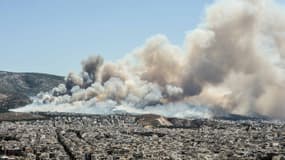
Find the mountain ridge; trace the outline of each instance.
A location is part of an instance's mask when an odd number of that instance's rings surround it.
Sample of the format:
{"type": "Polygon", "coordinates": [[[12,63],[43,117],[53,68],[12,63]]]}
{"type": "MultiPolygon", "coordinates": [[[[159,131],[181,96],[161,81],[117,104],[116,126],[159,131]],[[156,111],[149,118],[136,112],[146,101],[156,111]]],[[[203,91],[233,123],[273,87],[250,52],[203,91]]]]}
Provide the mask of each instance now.
{"type": "Polygon", "coordinates": [[[29,97],[37,95],[41,91],[45,92],[50,90],[61,83],[64,83],[64,77],[50,74],[43,73],[23,72],[16,72],[0,71],[0,111],[3,112],[7,111],[10,109],[26,105],[30,103],[31,103],[31,101],[29,97]]]}

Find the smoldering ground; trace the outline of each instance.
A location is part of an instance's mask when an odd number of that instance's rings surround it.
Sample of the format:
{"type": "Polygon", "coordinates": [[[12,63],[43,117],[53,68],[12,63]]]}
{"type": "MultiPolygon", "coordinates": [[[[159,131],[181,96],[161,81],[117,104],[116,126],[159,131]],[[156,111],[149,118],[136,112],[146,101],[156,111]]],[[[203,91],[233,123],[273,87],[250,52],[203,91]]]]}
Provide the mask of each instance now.
{"type": "Polygon", "coordinates": [[[269,0],[217,0],[211,6],[207,7],[205,16],[197,28],[187,33],[183,47],[174,45],[163,35],[157,35],[146,40],[145,44],[135,50],[125,58],[115,62],[105,62],[101,56],[92,56],[82,62],[82,70],[81,74],[70,73],[66,78],[66,84],[61,84],[48,93],[40,93],[35,99],[33,104],[15,110],[18,111],[61,111],[101,113],[107,114],[121,111],[135,113],[155,113],[170,116],[185,117],[190,116],[211,117],[214,112],[211,111],[217,108],[233,113],[248,115],[257,113],[274,117],[285,118],[285,105],[284,64],[285,46],[285,16],[284,9],[277,1],[269,0]]]}

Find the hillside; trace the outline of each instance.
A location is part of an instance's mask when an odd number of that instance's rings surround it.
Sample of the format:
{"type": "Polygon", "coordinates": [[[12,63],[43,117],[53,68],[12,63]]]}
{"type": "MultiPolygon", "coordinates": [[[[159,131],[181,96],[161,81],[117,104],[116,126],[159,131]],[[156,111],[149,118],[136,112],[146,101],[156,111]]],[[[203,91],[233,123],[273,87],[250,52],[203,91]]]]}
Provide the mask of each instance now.
{"type": "Polygon", "coordinates": [[[61,83],[64,83],[64,77],[46,74],[36,73],[14,73],[10,72],[0,71],[0,111],[6,111],[11,108],[15,108],[21,106],[31,103],[30,96],[34,96],[38,93],[42,91],[48,91],[52,89],[54,87],[61,83]]]}

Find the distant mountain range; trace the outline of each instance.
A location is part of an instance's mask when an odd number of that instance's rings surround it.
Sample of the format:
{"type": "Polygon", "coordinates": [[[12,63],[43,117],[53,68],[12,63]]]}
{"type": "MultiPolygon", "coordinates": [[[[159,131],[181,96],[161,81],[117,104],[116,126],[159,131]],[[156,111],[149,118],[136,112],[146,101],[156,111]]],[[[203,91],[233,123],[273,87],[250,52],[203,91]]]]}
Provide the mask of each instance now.
{"type": "Polygon", "coordinates": [[[15,108],[21,106],[27,105],[27,104],[31,103],[31,101],[29,97],[37,95],[39,92],[44,91],[48,91],[55,87],[56,86],[61,83],[64,83],[64,77],[60,76],[38,73],[17,73],[2,71],[0,71],[0,112],[3,112],[9,110],[7,109],[15,108]]]}

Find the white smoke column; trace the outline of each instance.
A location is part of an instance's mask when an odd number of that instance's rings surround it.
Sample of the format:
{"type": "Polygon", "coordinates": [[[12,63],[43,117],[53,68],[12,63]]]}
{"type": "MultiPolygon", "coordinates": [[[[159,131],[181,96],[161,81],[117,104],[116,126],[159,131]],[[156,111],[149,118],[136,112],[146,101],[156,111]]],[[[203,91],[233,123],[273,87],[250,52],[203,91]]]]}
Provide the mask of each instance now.
{"type": "Polygon", "coordinates": [[[155,113],[169,116],[184,117],[195,116],[208,117],[213,116],[213,109],[218,111],[222,108],[229,112],[248,115],[257,113],[280,118],[285,118],[285,100],[283,96],[285,92],[284,59],[285,49],[285,14],[282,8],[273,0],[217,0],[214,4],[208,7],[203,22],[195,29],[187,33],[185,40],[185,48],[174,45],[164,35],[157,35],[148,39],[143,46],[139,47],[130,55],[116,63],[103,63],[103,59],[99,56],[93,56],[82,62],[82,73],[78,75],[71,73],[67,76],[66,85],[56,87],[52,92],[38,98],[35,103],[24,108],[18,109],[28,111],[33,109],[40,110],[63,111],[98,113],[113,113],[120,111],[134,113],[155,113]]]}

